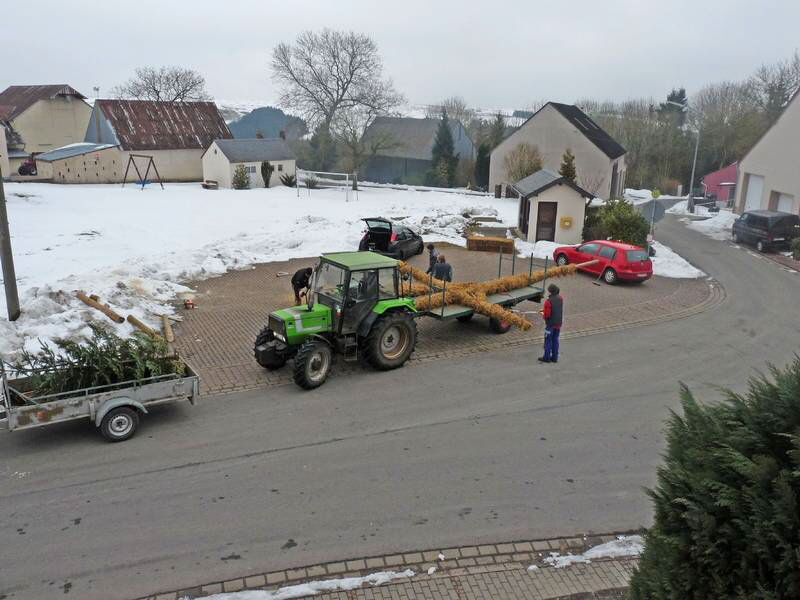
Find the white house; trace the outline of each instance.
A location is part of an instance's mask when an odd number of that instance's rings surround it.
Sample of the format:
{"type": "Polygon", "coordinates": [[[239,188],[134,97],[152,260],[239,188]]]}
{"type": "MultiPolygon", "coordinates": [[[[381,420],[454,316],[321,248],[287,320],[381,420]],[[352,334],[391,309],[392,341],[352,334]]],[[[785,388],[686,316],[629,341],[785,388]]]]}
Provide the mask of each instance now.
{"type": "Polygon", "coordinates": [[[505,187],[512,183],[506,172],[505,157],[522,143],[537,147],[542,159],[542,168],[558,171],[565,151],[569,149],[574,155],[577,174],[577,182],[582,188],[599,197],[606,198],[621,196],[624,188],[625,172],[625,149],[577,106],[548,102],[494,149],[491,154],[489,183],[491,191],[498,185],[505,187]]]}
{"type": "Polygon", "coordinates": [[[519,195],[519,207],[518,228],[521,235],[531,242],[542,240],[552,241],[564,245],[581,243],[587,201],[595,196],[571,181],[547,169],[543,169],[509,186],[519,195]]]}
{"type": "Polygon", "coordinates": [[[791,98],[781,115],[766,133],[761,137],[740,162],[737,186],[736,210],[740,213],[747,210],[762,209],[800,214],[800,165],[798,158],[800,151],[800,91],[791,98]]]}
{"type": "Polygon", "coordinates": [[[215,139],[204,153],[202,158],[203,176],[204,181],[216,181],[219,188],[231,188],[234,171],[238,165],[244,165],[248,173],[251,188],[265,187],[260,167],[265,160],[274,168],[270,181],[270,187],[281,185],[281,175],[295,175],[296,169],[295,156],[284,139],[276,138],[274,139],[215,139]]]}

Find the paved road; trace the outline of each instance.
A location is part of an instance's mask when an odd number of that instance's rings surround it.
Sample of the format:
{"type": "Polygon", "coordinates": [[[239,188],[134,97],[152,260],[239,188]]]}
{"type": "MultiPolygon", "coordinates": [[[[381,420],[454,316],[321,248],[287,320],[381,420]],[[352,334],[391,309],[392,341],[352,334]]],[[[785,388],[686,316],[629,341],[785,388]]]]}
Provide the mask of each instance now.
{"type": "Polygon", "coordinates": [[[87,426],[74,424],[0,436],[0,599],[31,599],[75,597],[82,600],[124,598],[297,565],[404,550],[634,528],[648,523],[651,509],[640,488],[652,483],[662,444],[662,420],[677,401],[677,380],[686,382],[705,398],[716,397],[706,383],[742,388],[747,374],[767,360],[785,363],[800,336],[800,277],[761,257],[693,233],[669,215],[657,225],[656,236],[724,284],[728,297],[718,309],[688,319],[566,342],[559,366],[536,364],[537,348],[524,348],[333,380],[314,393],[303,393],[291,386],[204,400],[198,407],[165,407],[147,421],[139,436],[123,444],[103,444],[87,426]]]}

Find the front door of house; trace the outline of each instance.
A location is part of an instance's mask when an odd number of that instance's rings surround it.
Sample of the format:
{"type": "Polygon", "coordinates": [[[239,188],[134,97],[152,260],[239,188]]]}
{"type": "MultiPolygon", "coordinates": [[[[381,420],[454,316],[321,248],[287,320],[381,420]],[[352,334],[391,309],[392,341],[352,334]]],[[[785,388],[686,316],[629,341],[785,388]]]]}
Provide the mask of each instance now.
{"type": "Polygon", "coordinates": [[[536,229],[536,241],[544,240],[549,241],[554,241],[556,226],[557,202],[539,202],[538,205],[536,229]]]}

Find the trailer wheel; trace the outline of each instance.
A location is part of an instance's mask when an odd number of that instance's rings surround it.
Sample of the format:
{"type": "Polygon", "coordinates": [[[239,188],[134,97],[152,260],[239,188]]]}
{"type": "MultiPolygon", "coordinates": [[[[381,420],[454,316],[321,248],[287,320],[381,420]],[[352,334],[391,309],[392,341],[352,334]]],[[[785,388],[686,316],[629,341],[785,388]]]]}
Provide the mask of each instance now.
{"type": "Polygon", "coordinates": [[[326,380],[330,372],[333,358],[330,346],[321,340],[309,339],[303,343],[295,356],[293,376],[294,381],[299,387],[309,390],[321,386],[326,380]]]}
{"type": "Polygon", "coordinates": [[[491,331],[498,334],[505,334],[510,330],[512,326],[510,322],[500,320],[494,317],[490,317],[489,324],[491,331]]]}
{"type": "Polygon", "coordinates": [[[139,424],[139,414],[132,408],[126,406],[122,406],[110,410],[103,418],[100,425],[100,429],[101,433],[105,439],[111,442],[118,442],[127,440],[133,436],[139,424]]]}
{"type": "Polygon", "coordinates": [[[474,315],[474,312],[467,314],[456,317],[457,322],[465,323],[471,321],[474,315]]]}
{"type": "MultiPolygon", "coordinates": [[[[256,354],[256,360],[260,366],[269,370],[274,370],[282,368],[287,361],[288,357],[284,355],[279,354],[273,350],[272,352],[264,354],[256,354]]],[[[274,332],[267,327],[264,327],[257,336],[255,340],[254,349],[263,344],[266,344],[274,339],[274,332]]]]}
{"type": "Polygon", "coordinates": [[[413,318],[408,312],[393,311],[378,318],[373,325],[365,341],[365,356],[368,362],[375,368],[381,370],[388,370],[400,367],[406,362],[415,349],[417,334],[416,324],[413,318]]]}

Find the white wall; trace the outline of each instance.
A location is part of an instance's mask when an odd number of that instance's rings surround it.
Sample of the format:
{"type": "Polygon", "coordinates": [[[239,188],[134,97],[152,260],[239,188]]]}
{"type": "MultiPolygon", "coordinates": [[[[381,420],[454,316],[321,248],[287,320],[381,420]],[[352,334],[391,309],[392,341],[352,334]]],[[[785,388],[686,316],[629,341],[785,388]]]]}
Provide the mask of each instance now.
{"type": "Polygon", "coordinates": [[[740,163],[738,176],[736,210],[741,213],[744,209],[751,175],[764,177],[758,208],[764,209],[777,210],[779,201],[783,197],[782,207],[789,206],[785,195],[793,196],[792,212],[800,215],[800,137],[800,94],[793,99],[773,126],[750,151],[740,163]]]}
{"type": "Polygon", "coordinates": [[[0,124],[0,169],[3,178],[8,178],[11,176],[10,165],[8,158],[8,154],[5,130],[5,128],[0,124]]]}
{"type": "Polygon", "coordinates": [[[558,184],[530,198],[530,208],[527,240],[532,242],[536,241],[536,227],[539,202],[556,202],[557,206],[554,242],[566,245],[582,243],[582,232],[585,215],[585,206],[586,200],[577,192],[567,185],[558,184]],[[561,226],[563,217],[571,217],[572,225],[568,227],[561,226]]]}
{"type": "Polygon", "coordinates": [[[490,162],[489,191],[493,191],[496,184],[515,183],[508,181],[503,160],[519,143],[526,143],[537,147],[542,157],[543,167],[555,172],[559,170],[563,154],[569,148],[574,155],[577,174],[576,184],[602,198],[609,198],[612,192],[611,185],[613,163],[617,163],[619,182],[618,186],[621,190],[621,184],[626,169],[624,156],[612,160],[601,150],[578,130],[556,109],[548,104],[518,130],[498,145],[491,153],[490,162]]]}
{"type": "MultiPolygon", "coordinates": [[[[283,185],[281,182],[280,177],[285,174],[295,174],[295,160],[285,160],[283,161],[269,161],[274,168],[270,181],[270,187],[283,185]]],[[[264,182],[261,173],[261,161],[256,162],[236,163],[230,163],[229,174],[232,181],[233,173],[238,164],[242,164],[254,171],[250,173],[250,188],[264,188],[264,182]]]]}
{"type": "Polygon", "coordinates": [[[214,141],[202,157],[202,169],[203,173],[202,177],[204,181],[208,180],[217,181],[220,188],[232,188],[232,172],[228,160],[214,141]]]}

